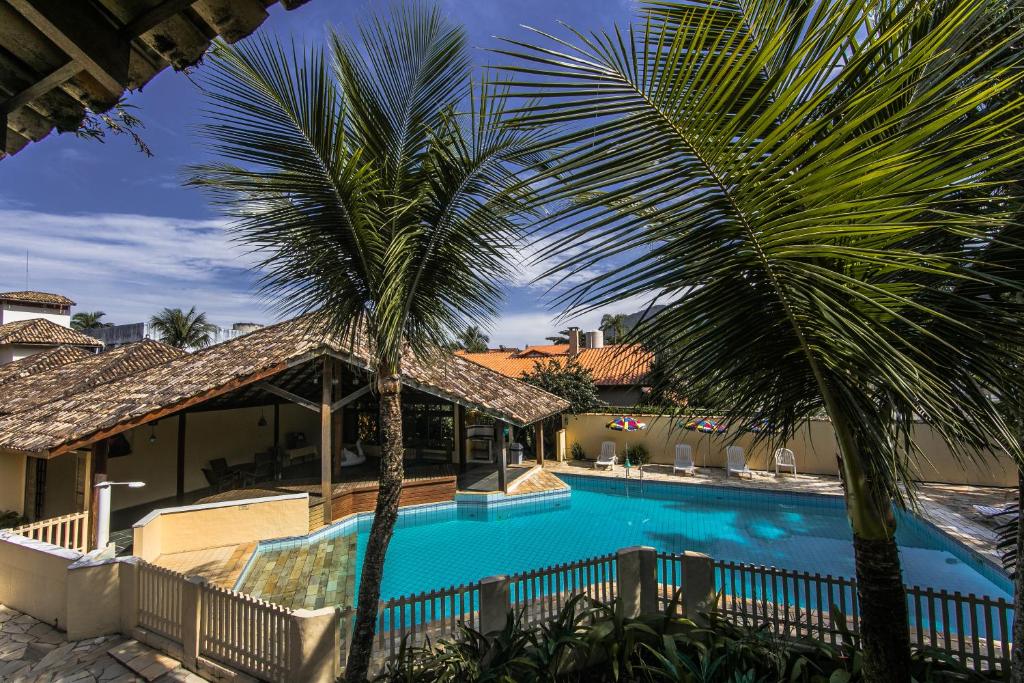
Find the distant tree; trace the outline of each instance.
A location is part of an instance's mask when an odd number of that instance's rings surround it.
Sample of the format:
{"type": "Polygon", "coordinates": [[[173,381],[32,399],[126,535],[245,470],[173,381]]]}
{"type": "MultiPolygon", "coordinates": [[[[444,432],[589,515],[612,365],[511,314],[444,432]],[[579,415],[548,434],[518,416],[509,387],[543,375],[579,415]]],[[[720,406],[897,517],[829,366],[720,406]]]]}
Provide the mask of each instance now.
{"type": "Polygon", "coordinates": [[[600,329],[604,332],[605,340],[611,343],[619,343],[627,332],[626,315],[622,314],[606,314],[601,317],[600,329]]]}
{"type": "Polygon", "coordinates": [[[187,313],[179,308],[167,308],[151,318],[150,325],[160,336],[160,341],[177,348],[184,349],[188,348],[197,349],[205,348],[211,344],[217,327],[208,321],[205,313],[196,311],[194,305],[187,313]]]}
{"type": "Polygon", "coordinates": [[[545,337],[545,339],[553,344],[559,345],[560,344],[569,344],[569,331],[570,330],[566,329],[561,331],[555,335],[545,337]]]}
{"type": "Polygon", "coordinates": [[[457,342],[457,347],[465,351],[472,353],[479,353],[487,351],[488,347],[489,338],[477,325],[469,325],[463,332],[458,335],[457,342]]]}
{"type": "Polygon", "coordinates": [[[102,319],[106,314],[102,311],[95,311],[91,312],[81,312],[74,314],[71,319],[71,327],[76,330],[82,331],[107,327],[111,327],[112,323],[103,322],[102,319]]]}
{"type": "Polygon", "coordinates": [[[537,361],[532,371],[522,377],[524,381],[569,401],[570,405],[569,411],[573,413],[583,413],[600,405],[596,387],[590,370],[584,367],[575,359],[570,358],[567,363],[557,359],[549,359],[545,362],[537,361]]]}

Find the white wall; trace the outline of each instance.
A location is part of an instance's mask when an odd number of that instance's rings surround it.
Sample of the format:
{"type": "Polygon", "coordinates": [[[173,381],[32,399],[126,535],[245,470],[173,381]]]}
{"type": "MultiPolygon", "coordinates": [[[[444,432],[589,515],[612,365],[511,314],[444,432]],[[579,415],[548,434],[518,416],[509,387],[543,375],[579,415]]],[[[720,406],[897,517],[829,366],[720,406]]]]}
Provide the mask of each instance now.
{"type": "Polygon", "coordinates": [[[25,475],[27,458],[23,455],[1,455],[0,460],[0,511],[11,510],[24,515],[25,475]]]}
{"type": "Polygon", "coordinates": [[[0,364],[11,362],[33,355],[40,352],[49,350],[57,346],[30,346],[8,345],[2,345],[0,348],[0,364]]]}
{"type": "Polygon", "coordinates": [[[36,307],[29,305],[4,302],[0,304],[0,324],[4,324],[27,319],[43,318],[65,327],[70,327],[70,308],[64,314],[53,308],[36,307]]]}

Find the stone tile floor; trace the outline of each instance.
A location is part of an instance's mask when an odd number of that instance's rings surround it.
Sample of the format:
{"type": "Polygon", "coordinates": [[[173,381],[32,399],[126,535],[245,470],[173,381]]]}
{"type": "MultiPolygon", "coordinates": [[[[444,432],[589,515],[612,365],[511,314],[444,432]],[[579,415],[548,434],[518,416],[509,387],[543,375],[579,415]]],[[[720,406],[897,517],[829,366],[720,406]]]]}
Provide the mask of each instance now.
{"type": "Polygon", "coordinates": [[[174,660],[119,635],[107,636],[79,641],[67,641],[64,634],[29,616],[0,604],[0,681],[15,683],[121,683],[145,681],[155,681],[159,683],[201,683],[204,679],[184,669],[174,660]],[[117,650],[123,652],[130,648],[135,656],[129,662],[138,672],[118,661],[110,652],[117,650]]]}
{"type": "Polygon", "coordinates": [[[240,591],[292,609],[318,609],[330,605],[351,606],[355,590],[357,534],[353,533],[340,536],[326,536],[311,543],[263,551],[254,557],[240,591]]]}

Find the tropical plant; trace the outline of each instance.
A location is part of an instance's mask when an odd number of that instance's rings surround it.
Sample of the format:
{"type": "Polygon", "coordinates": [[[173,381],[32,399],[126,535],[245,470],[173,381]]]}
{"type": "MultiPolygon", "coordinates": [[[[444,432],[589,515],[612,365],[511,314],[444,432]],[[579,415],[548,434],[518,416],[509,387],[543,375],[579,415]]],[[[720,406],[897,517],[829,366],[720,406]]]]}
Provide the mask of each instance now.
{"type": "Polygon", "coordinates": [[[566,400],[570,403],[569,412],[577,414],[585,412],[600,405],[596,386],[591,371],[574,358],[563,359],[554,358],[544,361],[535,361],[533,371],[522,376],[522,380],[566,400]]]}
{"type": "Polygon", "coordinates": [[[644,22],[632,28],[597,34],[575,32],[565,40],[539,33],[534,44],[512,40],[505,50],[514,91],[532,99],[521,106],[519,125],[552,127],[548,142],[559,158],[537,177],[547,183],[539,201],[559,204],[543,225],[551,240],[540,255],[554,259],[550,273],[580,281],[558,300],[573,315],[595,310],[629,297],[660,298],[669,305],[636,327],[632,336],[659,357],[662,395],[713,396],[720,409],[767,419],[781,431],[758,438],[786,440],[802,420],[824,409],[836,430],[853,536],[862,619],[865,677],[874,681],[909,681],[910,646],[892,503],[912,495],[915,421],[926,420],[961,458],[993,444],[1021,456],[1012,432],[992,401],[1022,377],[1004,372],[1009,360],[1019,361],[1020,320],[1003,300],[963,294],[963,285],[999,283],[1021,290],[978,262],[984,245],[997,242],[1019,255],[1021,245],[1007,234],[1008,209],[994,186],[1019,156],[1020,101],[994,109],[983,105],[1019,83],[1019,56],[1009,39],[990,39],[1006,20],[1003,4],[975,0],[915,3],[822,1],[818,3],[704,0],[643,2],[644,22]],[[637,249],[612,273],[586,278],[625,233],[637,249]],[[968,59],[956,58],[963,46],[982,46],[968,59]]]}
{"type": "Polygon", "coordinates": [[[582,446],[578,441],[573,441],[570,448],[570,452],[572,460],[586,460],[586,455],[585,451],[582,446]]]}
{"type": "Polygon", "coordinates": [[[606,341],[610,343],[619,343],[625,335],[627,331],[625,314],[604,314],[601,319],[600,328],[604,333],[606,341]]]}
{"type": "Polygon", "coordinates": [[[489,338],[477,325],[469,325],[458,335],[457,342],[457,348],[472,353],[479,353],[486,352],[488,348],[489,338]]]}
{"type": "Polygon", "coordinates": [[[75,313],[71,319],[71,327],[76,330],[82,331],[107,327],[112,326],[112,323],[103,322],[102,319],[106,314],[102,311],[95,311],[91,312],[83,312],[75,313]]]}
{"type": "Polygon", "coordinates": [[[0,529],[15,527],[27,523],[28,520],[19,513],[12,510],[0,510],[0,529]]]}
{"type": "Polygon", "coordinates": [[[368,338],[379,401],[382,444],[378,499],[362,566],[357,612],[347,666],[349,680],[364,681],[369,664],[385,557],[395,523],[404,472],[401,403],[403,360],[414,354],[423,359],[448,347],[468,325],[480,324],[496,314],[503,280],[510,279],[511,247],[522,243],[518,225],[530,197],[518,197],[519,169],[537,165],[542,159],[528,150],[536,145],[536,134],[516,131],[500,123],[505,115],[489,86],[473,87],[465,31],[446,20],[438,10],[412,4],[395,6],[389,15],[377,15],[360,27],[361,45],[335,32],[329,36],[330,50],[282,46],[264,37],[231,48],[217,44],[207,66],[211,112],[204,132],[222,161],[192,168],[192,184],[206,188],[234,220],[234,235],[259,255],[264,291],[274,295],[284,313],[307,313],[331,334],[364,333],[368,338]]]}
{"type": "Polygon", "coordinates": [[[165,308],[150,319],[150,327],[159,335],[160,341],[179,349],[203,349],[212,343],[217,326],[208,321],[205,313],[196,311],[194,305],[187,313],[179,308],[165,308]]]}
{"type": "Polygon", "coordinates": [[[628,444],[625,450],[626,459],[634,466],[638,466],[646,464],[650,461],[650,453],[647,447],[643,444],[639,443],[628,444]]]}

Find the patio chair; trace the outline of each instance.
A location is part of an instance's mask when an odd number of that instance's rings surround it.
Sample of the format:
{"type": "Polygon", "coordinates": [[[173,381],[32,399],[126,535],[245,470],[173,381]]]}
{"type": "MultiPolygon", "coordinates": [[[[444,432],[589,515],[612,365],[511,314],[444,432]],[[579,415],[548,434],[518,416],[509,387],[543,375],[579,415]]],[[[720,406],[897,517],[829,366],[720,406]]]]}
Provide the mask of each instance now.
{"type": "Polygon", "coordinates": [[[221,492],[238,486],[241,482],[241,478],[238,472],[232,471],[228,465],[226,460],[222,458],[218,458],[210,461],[210,469],[202,468],[203,473],[211,487],[217,492],[221,492]]]}
{"type": "Polygon", "coordinates": [[[277,458],[273,449],[267,451],[258,453],[255,455],[253,467],[251,473],[254,479],[263,481],[275,478],[277,458]]]}
{"type": "Polygon", "coordinates": [[[602,443],[601,452],[594,464],[594,468],[603,467],[608,467],[613,471],[615,467],[616,461],[615,443],[611,441],[606,441],[602,443]]]}
{"type": "Polygon", "coordinates": [[[1015,502],[997,506],[973,505],[974,509],[985,518],[992,518],[1016,512],[1018,508],[1018,504],[1015,502]]]}
{"type": "Polygon", "coordinates": [[[675,449],[675,456],[673,468],[673,473],[680,472],[691,476],[696,474],[696,468],[693,460],[692,449],[688,444],[676,444],[675,449]]]}
{"type": "Polygon", "coordinates": [[[342,448],[342,457],[339,466],[342,467],[349,467],[358,465],[366,462],[366,457],[363,451],[361,440],[357,440],[355,444],[356,452],[354,452],[346,448],[342,448]]]}
{"type": "Polygon", "coordinates": [[[747,465],[744,451],[742,447],[736,446],[729,446],[727,449],[727,465],[726,470],[727,478],[733,474],[741,477],[745,475],[749,478],[752,478],[752,472],[747,465]]]}
{"type": "Polygon", "coordinates": [[[780,468],[786,469],[787,468],[791,469],[793,475],[797,475],[795,455],[791,449],[785,448],[779,448],[774,452],[775,475],[778,476],[780,468]]]}

